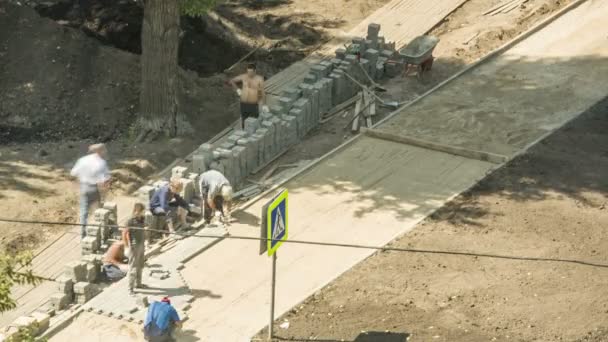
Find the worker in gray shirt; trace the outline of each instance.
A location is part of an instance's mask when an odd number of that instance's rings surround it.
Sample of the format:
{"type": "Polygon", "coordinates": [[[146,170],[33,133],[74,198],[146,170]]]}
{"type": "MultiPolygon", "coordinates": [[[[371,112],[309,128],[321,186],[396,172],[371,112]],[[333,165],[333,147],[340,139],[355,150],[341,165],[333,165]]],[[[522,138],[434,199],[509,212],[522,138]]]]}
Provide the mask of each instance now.
{"type": "Polygon", "coordinates": [[[129,259],[128,280],[129,293],[133,294],[135,289],[146,288],[142,282],[142,276],[145,259],[145,206],[141,203],[137,203],[134,205],[132,217],[128,221],[128,227],[123,232],[123,240],[126,246],[130,251],[128,258],[129,259]]]}
{"type": "Polygon", "coordinates": [[[199,187],[201,195],[201,208],[205,222],[209,223],[214,216],[221,216],[224,222],[227,223],[229,219],[231,201],[233,194],[233,190],[227,178],[221,173],[215,170],[210,170],[201,174],[199,178],[199,187]]]}

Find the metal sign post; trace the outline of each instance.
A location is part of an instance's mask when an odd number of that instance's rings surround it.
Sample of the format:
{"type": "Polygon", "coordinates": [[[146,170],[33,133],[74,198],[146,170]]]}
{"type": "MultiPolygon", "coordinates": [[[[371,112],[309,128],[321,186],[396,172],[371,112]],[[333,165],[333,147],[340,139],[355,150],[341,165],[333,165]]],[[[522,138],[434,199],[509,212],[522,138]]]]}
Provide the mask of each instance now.
{"type": "Polygon", "coordinates": [[[271,290],[270,313],[270,320],[268,334],[268,340],[272,342],[274,327],[274,318],[275,296],[276,273],[276,267],[277,253],[275,252],[272,257],[272,271],[271,290]]]}
{"type": "Polygon", "coordinates": [[[275,300],[276,278],[276,271],[277,249],[281,246],[282,242],[287,240],[288,234],[288,191],[284,189],[262,208],[262,221],[261,234],[262,240],[260,246],[260,255],[266,252],[272,257],[271,299],[270,302],[270,320],[268,330],[268,340],[272,341],[274,329],[274,316],[275,300]]]}

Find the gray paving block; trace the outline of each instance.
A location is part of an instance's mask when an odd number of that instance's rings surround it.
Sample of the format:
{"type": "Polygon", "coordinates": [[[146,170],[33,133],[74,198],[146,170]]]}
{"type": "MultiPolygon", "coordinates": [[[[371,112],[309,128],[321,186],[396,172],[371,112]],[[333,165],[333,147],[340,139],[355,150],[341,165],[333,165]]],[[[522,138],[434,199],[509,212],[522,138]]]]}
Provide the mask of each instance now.
{"type": "Polygon", "coordinates": [[[210,165],[212,160],[209,157],[209,155],[195,153],[192,158],[192,171],[193,171],[199,174],[204,172],[207,171],[210,165]]]}
{"type": "Polygon", "coordinates": [[[289,115],[295,117],[296,119],[296,127],[298,138],[298,140],[302,138],[306,135],[306,121],[305,112],[299,109],[292,109],[289,113],[289,115]]]}
{"type": "Polygon", "coordinates": [[[289,87],[282,92],[282,97],[288,98],[291,100],[290,101],[294,102],[302,96],[301,90],[297,88],[291,87],[289,87]]]}
{"type": "Polygon", "coordinates": [[[339,48],[335,50],[335,55],[337,59],[344,59],[344,58],[346,54],[346,50],[343,48],[339,48]]]}
{"type": "Polygon", "coordinates": [[[72,294],[58,293],[52,295],[49,300],[53,309],[60,311],[58,310],[64,310],[72,301],[72,294]]]}
{"type": "Polygon", "coordinates": [[[73,261],[66,264],[65,266],[63,275],[71,279],[74,283],[83,282],[86,278],[86,263],[79,261],[73,261]]]}
{"type": "Polygon", "coordinates": [[[257,129],[258,129],[260,124],[258,119],[256,118],[250,117],[246,119],[244,123],[245,130],[249,135],[254,134],[257,129]]]}
{"type": "Polygon", "coordinates": [[[371,23],[368,25],[367,34],[368,39],[371,37],[378,37],[381,27],[381,25],[376,23],[371,23]]]}

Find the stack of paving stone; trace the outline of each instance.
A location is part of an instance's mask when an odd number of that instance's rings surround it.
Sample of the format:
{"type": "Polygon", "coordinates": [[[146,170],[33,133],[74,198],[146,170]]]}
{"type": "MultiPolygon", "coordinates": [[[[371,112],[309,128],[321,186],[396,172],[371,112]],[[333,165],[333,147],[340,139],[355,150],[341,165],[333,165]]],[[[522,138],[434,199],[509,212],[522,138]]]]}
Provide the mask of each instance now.
{"type": "Polygon", "coordinates": [[[112,238],[112,225],[115,225],[117,221],[116,206],[114,203],[108,203],[109,209],[104,206],[103,208],[96,209],[93,214],[93,219],[91,223],[86,226],[86,237],[82,239],[81,247],[83,255],[92,254],[106,250],[108,246],[107,244],[109,239],[112,238]]]}
{"type": "Polygon", "coordinates": [[[41,334],[49,328],[51,316],[48,313],[37,311],[27,316],[20,316],[8,326],[0,333],[0,341],[4,341],[9,340],[17,341],[19,330],[24,328],[29,330],[35,337],[41,334]]]}
{"type": "Polygon", "coordinates": [[[62,310],[75,301],[81,304],[89,300],[98,293],[98,289],[94,282],[98,281],[101,275],[102,260],[100,255],[87,255],[82,257],[82,261],[77,261],[71,262],[65,265],[65,269],[62,275],[56,279],[57,287],[59,292],[51,296],[50,303],[53,309],[58,310],[62,310]]]}
{"type": "Polygon", "coordinates": [[[192,161],[192,172],[199,173],[212,169],[222,172],[237,187],[243,184],[247,176],[295,144],[318,125],[321,116],[335,106],[351,98],[361,89],[344,74],[348,74],[362,84],[369,84],[370,80],[365,73],[371,78],[377,80],[384,77],[397,75],[403,64],[399,62],[394,43],[387,42],[380,35],[380,25],[369,24],[367,38],[354,38],[350,47],[336,50],[336,58],[323,61],[312,67],[309,73],[298,87],[285,89],[274,105],[270,107],[270,113],[261,113],[259,118],[247,118],[244,123],[244,129],[235,131],[217,147],[210,144],[203,144],[195,151],[192,161]]]}
{"type": "MultiPolygon", "coordinates": [[[[204,143],[193,153],[191,165],[172,169],[172,177],[181,178],[185,186],[182,195],[189,203],[198,193],[198,175],[208,170],[216,170],[224,174],[235,188],[240,188],[245,182],[248,176],[267,164],[295,144],[317,126],[323,114],[329,112],[334,107],[352,98],[362,89],[347,76],[350,76],[360,83],[368,85],[374,80],[396,76],[403,67],[403,63],[395,49],[395,43],[388,42],[380,34],[380,24],[369,24],[366,38],[354,38],[349,46],[336,50],[336,58],[324,60],[312,67],[301,84],[296,87],[284,89],[275,103],[270,107],[270,113],[261,113],[259,118],[249,118],[245,120],[243,129],[235,131],[219,143],[214,144],[204,143]]],[[[156,185],[147,185],[138,189],[138,197],[147,204],[155,189],[156,185]]]]}

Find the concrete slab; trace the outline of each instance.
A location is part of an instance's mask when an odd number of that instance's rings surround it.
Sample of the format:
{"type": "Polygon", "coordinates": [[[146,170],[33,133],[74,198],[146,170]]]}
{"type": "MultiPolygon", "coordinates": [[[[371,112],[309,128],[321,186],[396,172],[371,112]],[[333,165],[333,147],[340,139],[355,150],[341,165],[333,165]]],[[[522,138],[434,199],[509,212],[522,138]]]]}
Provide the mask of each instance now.
{"type": "Polygon", "coordinates": [[[590,1],[518,44],[508,51],[448,84],[430,96],[401,111],[402,113],[382,124],[379,128],[390,133],[399,134],[405,130],[409,136],[446,145],[510,156],[573,118],[596,102],[605,97],[608,92],[608,48],[605,37],[608,33],[608,27],[605,23],[608,7],[606,2],[590,1]]]}

